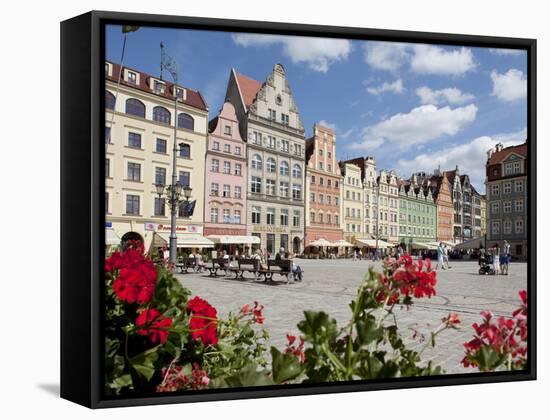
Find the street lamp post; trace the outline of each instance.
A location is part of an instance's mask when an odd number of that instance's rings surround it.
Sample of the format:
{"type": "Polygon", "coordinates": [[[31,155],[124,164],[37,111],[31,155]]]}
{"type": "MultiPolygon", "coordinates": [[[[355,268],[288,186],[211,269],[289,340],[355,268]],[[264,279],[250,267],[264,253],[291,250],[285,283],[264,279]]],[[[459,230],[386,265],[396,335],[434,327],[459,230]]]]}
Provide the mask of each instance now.
{"type": "MultiPolygon", "coordinates": [[[[171,212],[171,228],[169,240],[169,262],[175,265],[177,257],[177,244],[176,223],[178,210],[181,204],[185,202],[189,202],[191,196],[192,190],[189,186],[184,186],[172,177],[172,184],[167,186],[161,183],[155,184],[156,191],[160,199],[164,195],[166,195],[171,212]]],[[[179,150],[176,146],[174,154],[179,150]]]]}
{"type": "Polygon", "coordinates": [[[173,80],[174,112],[174,134],[172,164],[172,179],[171,184],[165,187],[163,184],[156,184],[157,193],[160,198],[165,190],[167,196],[171,212],[170,223],[169,252],[169,259],[170,263],[175,264],[177,259],[177,242],[176,225],[178,208],[182,201],[181,196],[183,190],[186,202],[188,201],[191,194],[191,188],[188,186],[183,186],[178,182],[177,175],[177,153],[179,149],[177,141],[177,124],[178,116],[177,112],[178,96],[178,76],[177,65],[174,59],[166,54],[162,41],[160,45],[161,51],[161,80],[162,78],[162,70],[166,69],[171,76],[173,80]]]}
{"type": "Polygon", "coordinates": [[[376,188],[376,234],[375,241],[376,239],[375,248],[375,258],[377,261],[378,257],[378,250],[380,233],[379,232],[379,228],[380,206],[380,184],[378,181],[376,188]]]}

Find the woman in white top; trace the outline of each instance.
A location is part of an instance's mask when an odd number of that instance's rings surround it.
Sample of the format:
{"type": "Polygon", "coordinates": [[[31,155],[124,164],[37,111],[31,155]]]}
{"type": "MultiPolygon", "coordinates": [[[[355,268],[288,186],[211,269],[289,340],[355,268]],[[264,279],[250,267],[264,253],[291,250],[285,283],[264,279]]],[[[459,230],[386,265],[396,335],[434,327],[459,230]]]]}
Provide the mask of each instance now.
{"type": "Polygon", "coordinates": [[[500,250],[498,246],[497,246],[495,250],[495,252],[493,256],[493,268],[495,272],[495,275],[498,275],[500,272],[500,250]]]}

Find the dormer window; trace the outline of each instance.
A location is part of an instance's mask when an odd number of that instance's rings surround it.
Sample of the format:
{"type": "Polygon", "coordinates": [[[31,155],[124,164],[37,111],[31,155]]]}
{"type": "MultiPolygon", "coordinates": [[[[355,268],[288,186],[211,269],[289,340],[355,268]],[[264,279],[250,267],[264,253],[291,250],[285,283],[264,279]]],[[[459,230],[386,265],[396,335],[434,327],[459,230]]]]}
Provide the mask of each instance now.
{"type": "Polygon", "coordinates": [[[127,80],[128,82],[133,84],[137,84],[137,73],[130,71],[128,71],[127,74],[127,80]]]}
{"type": "Polygon", "coordinates": [[[185,100],[186,96],[185,93],[185,89],[181,88],[176,88],[176,95],[178,99],[182,101],[185,100]]]}
{"type": "Polygon", "coordinates": [[[108,76],[112,76],[111,71],[112,66],[111,65],[110,63],[106,62],[105,65],[105,74],[108,76]]]}
{"type": "Polygon", "coordinates": [[[153,83],[153,89],[154,93],[159,94],[164,94],[166,85],[164,83],[157,80],[154,80],[153,83]]]}

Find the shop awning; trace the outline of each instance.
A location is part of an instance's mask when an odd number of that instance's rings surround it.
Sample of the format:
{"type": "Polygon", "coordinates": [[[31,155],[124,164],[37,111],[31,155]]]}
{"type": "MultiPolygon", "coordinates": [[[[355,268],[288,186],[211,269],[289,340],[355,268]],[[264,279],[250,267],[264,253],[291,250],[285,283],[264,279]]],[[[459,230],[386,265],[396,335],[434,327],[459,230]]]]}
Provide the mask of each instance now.
{"type": "Polygon", "coordinates": [[[412,242],[412,249],[421,249],[434,250],[438,248],[432,244],[428,243],[418,242],[412,242]]]}
{"type": "Polygon", "coordinates": [[[121,240],[120,239],[120,238],[113,229],[105,229],[105,245],[119,245],[121,240]]]}
{"type": "Polygon", "coordinates": [[[335,245],[323,238],[321,238],[310,242],[308,246],[323,247],[331,247],[335,245]]]}
{"type": "Polygon", "coordinates": [[[376,248],[377,245],[379,249],[380,248],[384,248],[393,247],[394,245],[383,240],[378,240],[378,244],[376,240],[377,239],[357,238],[356,241],[356,245],[365,246],[371,248],[376,248]]]}
{"type": "Polygon", "coordinates": [[[440,242],[444,245],[448,246],[449,247],[453,248],[457,245],[455,243],[448,241],[434,241],[436,242],[431,242],[427,243],[427,244],[435,246],[436,248],[438,247],[440,242]]]}
{"type": "Polygon", "coordinates": [[[337,241],[332,245],[339,247],[353,247],[354,245],[347,241],[343,239],[337,241]]]}
{"type": "MultiPolygon", "coordinates": [[[[179,233],[181,234],[177,234],[177,248],[214,248],[214,242],[198,234],[183,234],[179,233]]],[[[166,232],[156,232],[153,241],[153,245],[156,247],[168,246],[169,242],[170,233],[166,232]]]]}
{"type": "Polygon", "coordinates": [[[485,247],[485,239],[484,237],[480,237],[478,238],[472,239],[456,245],[454,249],[466,249],[464,250],[471,249],[478,249],[482,247],[485,247]]]}
{"type": "Polygon", "coordinates": [[[260,238],[256,236],[250,236],[228,235],[208,235],[207,238],[216,244],[260,244],[260,238]]]}

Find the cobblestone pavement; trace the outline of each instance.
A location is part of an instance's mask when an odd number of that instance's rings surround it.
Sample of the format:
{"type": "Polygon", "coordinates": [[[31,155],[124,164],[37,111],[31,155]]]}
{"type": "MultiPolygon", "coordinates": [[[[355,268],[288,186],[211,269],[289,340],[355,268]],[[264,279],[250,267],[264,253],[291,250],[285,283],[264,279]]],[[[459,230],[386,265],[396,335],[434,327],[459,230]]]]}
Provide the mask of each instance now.
{"type": "MultiPolygon", "coordinates": [[[[205,274],[177,274],[183,285],[191,290],[193,295],[200,295],[217,308],[220,316],[225,317],[229,311],[236,311],[244,304],[256,300],[265,305],[265,326],[270,334],[270,344],[282,348],[286,344],[286,332],[298,334],[296,325],[303,317],[303,310],[324,310],[337,320],[340,326],[349,319],[349,304],[369,266],[373,265],[375,269],[381,269],[381,262],[341,260],[296,260],[305,272],[304,281],[286,284],[275,275],[273,283],[255,282],[249,273],[246,280],[234,280],[233,276],[212,278],[205,274]]],[[[463,373],[467,371],[459,364],[464,354],[462,344],[472,336],[471,324],[480,319],[479,312],[487,309],[498,315],[508,316],[519,304],[518,291],[527,287],[527,265],[523,263],[511,264],[509,276],[481,276],[477,274],[477,261],[457,261],[451,263],[451,269],[438,271],[437,297],[416,300],[411,310],[397,309],[397,318],[400,331],[413,347],[420,349],[424,343],[412,339],[413,328],[425,334],[436,329],[443,317],[450,312],[457,312],[462,322],[461,330],[448,330],[438,335],[436,348],[423,352],[424,360],[432,360],[443,367],[447,373],[463,373]]]]}

